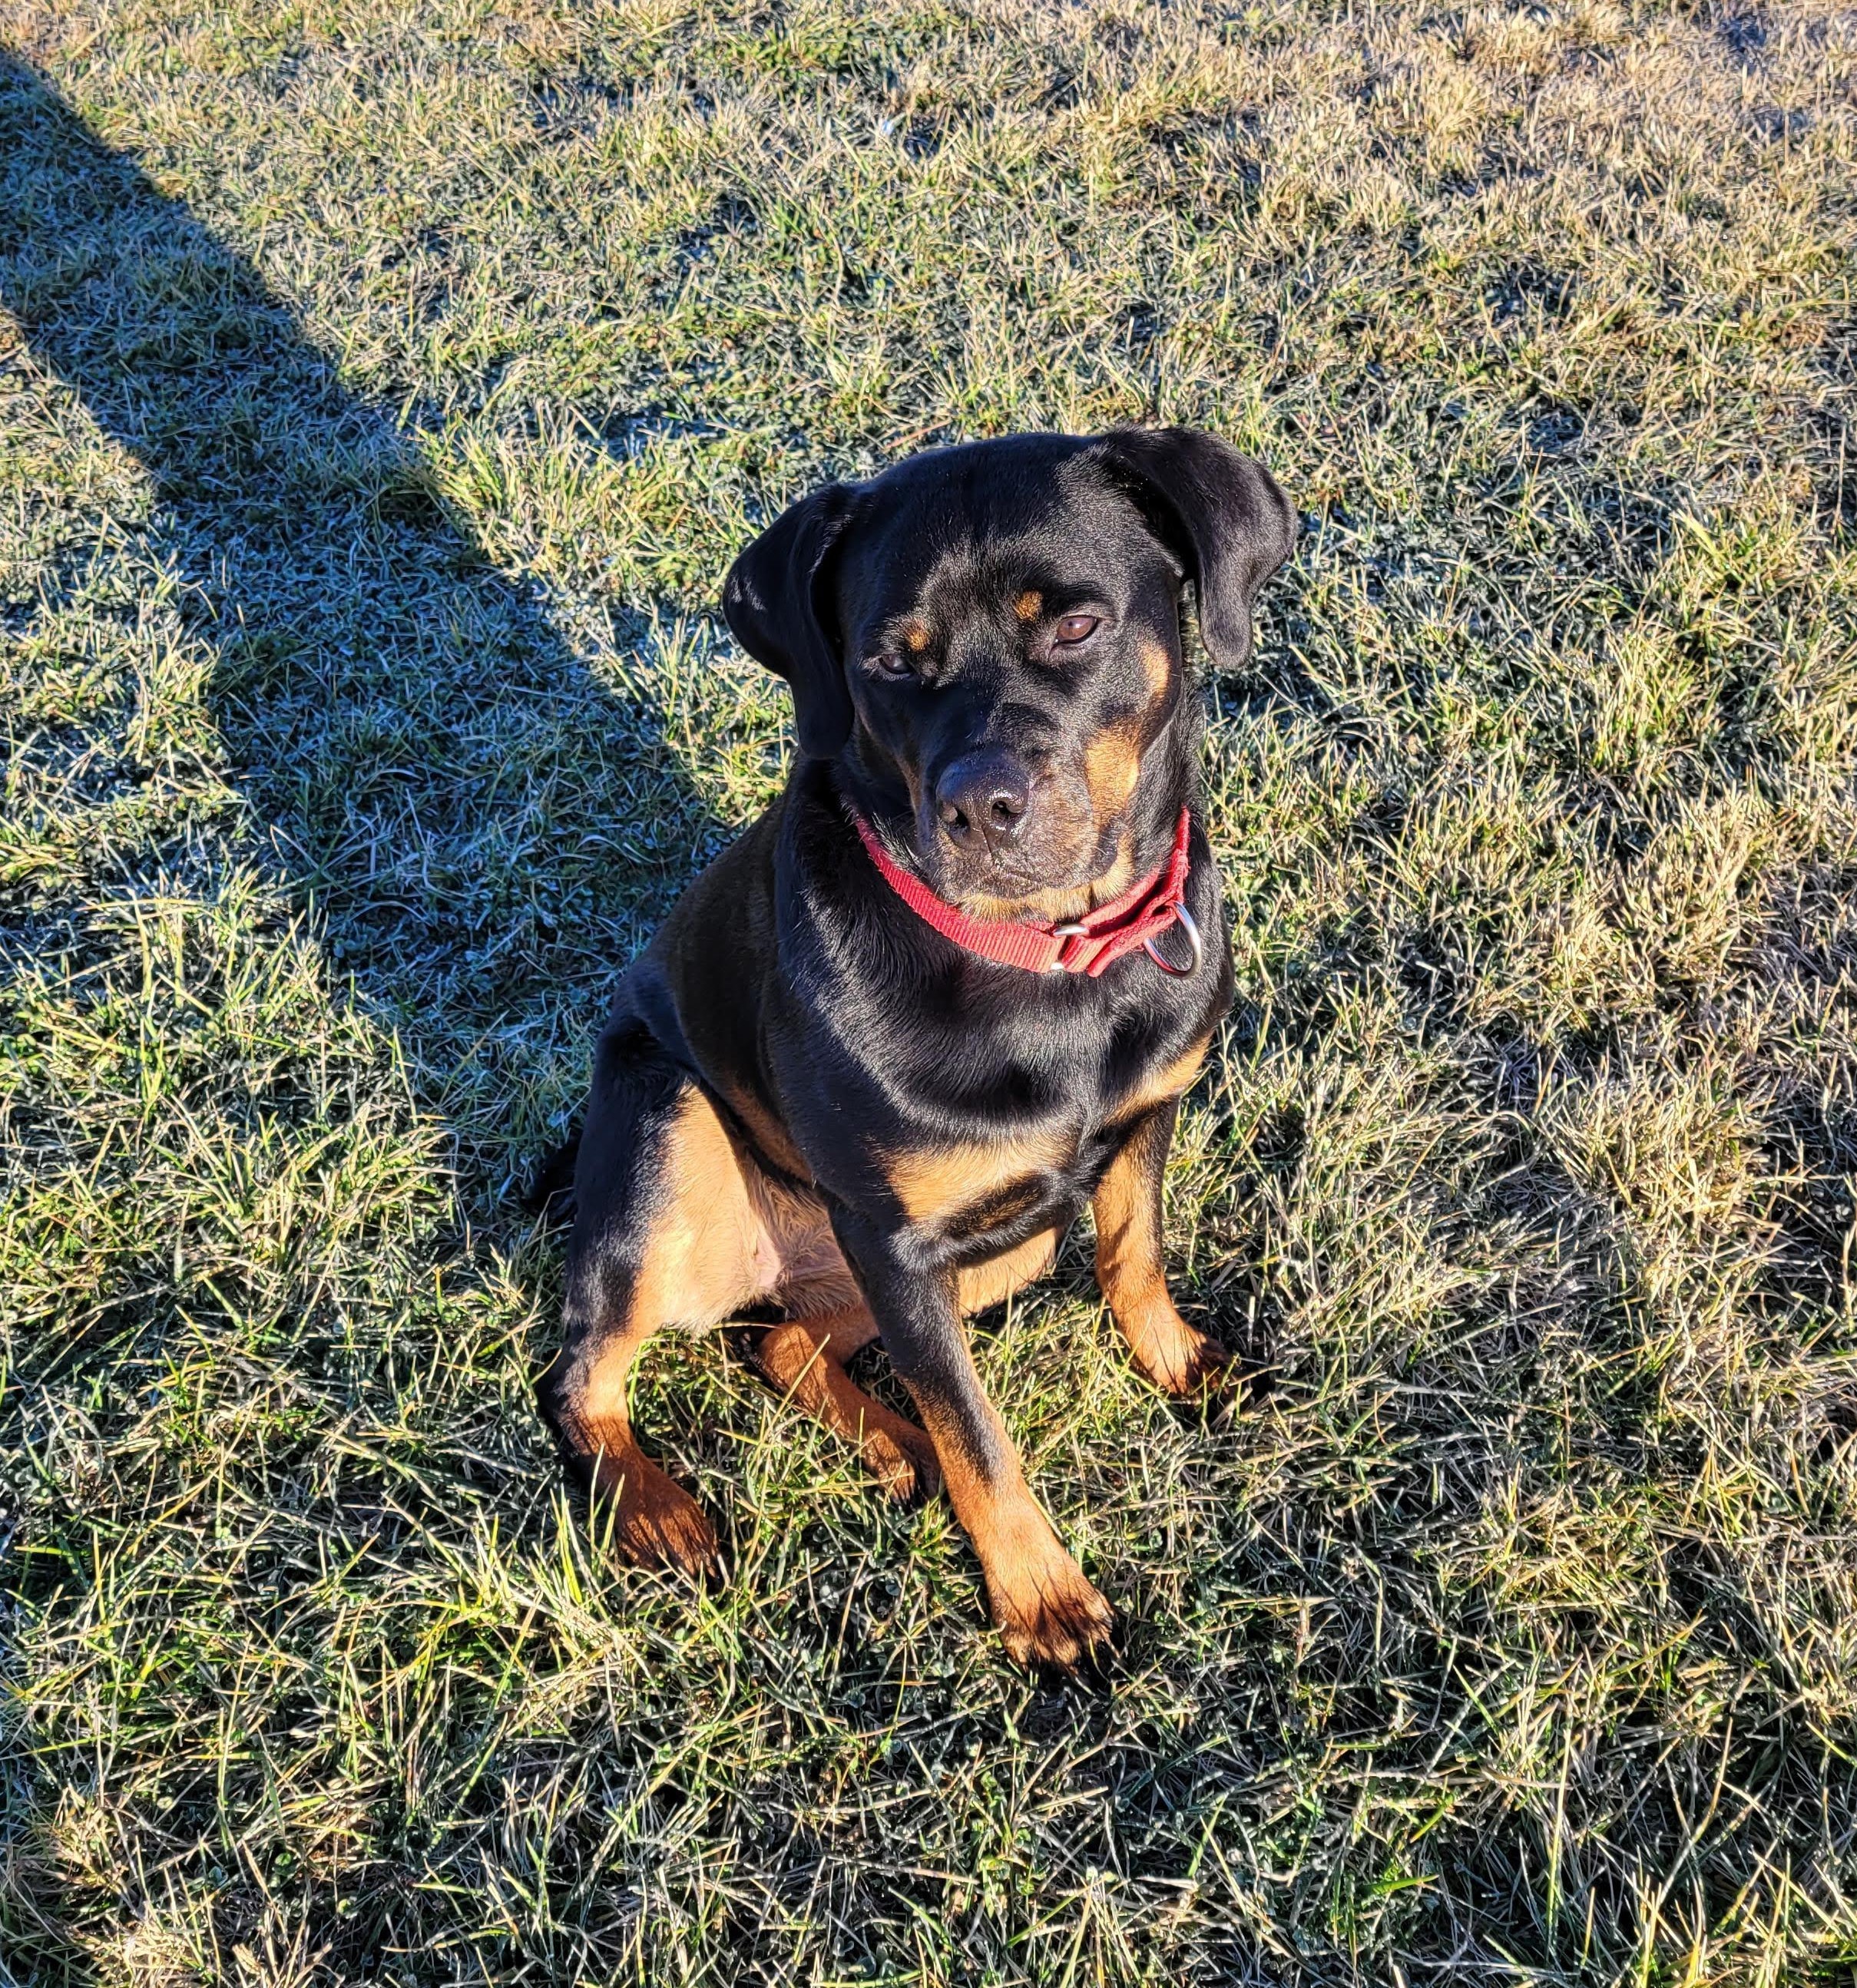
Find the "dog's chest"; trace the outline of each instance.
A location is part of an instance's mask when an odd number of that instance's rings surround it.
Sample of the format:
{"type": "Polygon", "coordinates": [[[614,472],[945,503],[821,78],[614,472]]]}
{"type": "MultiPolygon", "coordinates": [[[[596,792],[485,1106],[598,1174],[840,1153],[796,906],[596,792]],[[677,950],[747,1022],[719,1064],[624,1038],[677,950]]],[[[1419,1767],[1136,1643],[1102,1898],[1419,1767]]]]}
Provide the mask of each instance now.
{"type": "Polygon", "coordinates": [[[1207,1038],[1201,1035],[1185,1048],[1106,1067],[1096,1082],[1073,1081],[1041,1109],[1028,1109],[1013,1124],[977,1125],[972,1138],[909,1141],[888,1156],[884,1169],[891,1193],[905,1217],[914,1224],[976,1236],[1020,1228],[1035,1219],[1068,1219],[1094,1190],[1108,1161],[1142,1118],[1186,1090],[1203,1061],[1207,1038]]]}

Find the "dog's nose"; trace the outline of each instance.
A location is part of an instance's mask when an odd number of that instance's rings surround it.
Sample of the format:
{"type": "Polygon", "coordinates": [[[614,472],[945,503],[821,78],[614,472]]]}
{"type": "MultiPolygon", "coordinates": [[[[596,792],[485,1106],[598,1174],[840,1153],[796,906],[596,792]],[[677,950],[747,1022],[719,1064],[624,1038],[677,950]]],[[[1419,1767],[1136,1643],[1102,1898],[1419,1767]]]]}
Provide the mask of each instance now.
{"type": "Polygon", "coordinates": [[[935,800],[939,817],[949,837],[962,845],[978,836],[989,846],[1011,840],[1020,830],[1032,798],[1030,770],[1013,755],[1000,749],[988,748],[964,754],[945,769],[936,783],[935,800]]]}

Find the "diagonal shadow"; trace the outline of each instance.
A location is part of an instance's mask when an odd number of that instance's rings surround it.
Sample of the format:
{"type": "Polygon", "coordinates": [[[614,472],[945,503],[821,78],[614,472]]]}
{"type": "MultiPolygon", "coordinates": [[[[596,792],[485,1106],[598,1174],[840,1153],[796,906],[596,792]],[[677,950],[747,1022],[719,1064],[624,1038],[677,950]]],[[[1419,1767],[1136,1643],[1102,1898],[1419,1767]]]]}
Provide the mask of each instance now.
{"type": "Polygon", "coordinates": [[[539,1117],[563,1100],[611,979],[721,835],[668,745],[655,698],[653,624],[619,623],[619,674],[641,687],[629,699],[603,686],[531,596],[493,571],[467,528],[435,497],[414,446],[382,411],[356,397],[255,269],[123,156],[106,149],[41,77],[0,54],[0,300],[21,323],[32,360],[73,391],[91,418],[144,466],[153,488],[142,551],[175,576],[189,637],[213,656],[207,696],[243,799],[283,875],[314,901],[333,962],[406,1046],[422,1101],[450,1120],[479,1195],[546,1138],[539,1117]]]}

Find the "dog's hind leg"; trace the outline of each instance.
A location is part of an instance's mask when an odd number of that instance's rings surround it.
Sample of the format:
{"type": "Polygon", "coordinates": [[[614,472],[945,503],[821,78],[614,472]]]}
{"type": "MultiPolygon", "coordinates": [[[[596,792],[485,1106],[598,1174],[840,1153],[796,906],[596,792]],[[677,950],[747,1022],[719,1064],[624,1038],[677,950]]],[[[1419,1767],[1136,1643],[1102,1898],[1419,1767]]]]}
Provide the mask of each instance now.
{"type": "Polygon", "coordinates": [[[778,1261],[754,1205],[736,1147],[709,1099],[633,1022],[611,1026],[600,1042],[575,1176],[576,1218],[570,1246],[561,1351],[540,1383],[540,1402],[569,1460],[592,1492],[597,1533],[610,1526],[615,1548],[631,1560],[704,1571],[717,1560],[715,1535],[697,1503],[645,1457],[633,1432],[627,1394],[631,1368],[651,1336],[662,1325],[709,1326],[764,1293],[777,1276],[778,1261]]]}
{"type": "Polygon", "coordinates": [[[932,1443],[925,1431],[874,1400],[851,1380],[844,1363],[877,1335],[878,1327],[867,1307],[859,1301],[822,1316],[793,1318],[767,1329],[753,1348],[753,1357],[764,1376],[803,1411],[819,1419],[857,1448],[862,1462],[891,1497],[900,1501],[938,1491],[941,1481],[932,1443]]]}

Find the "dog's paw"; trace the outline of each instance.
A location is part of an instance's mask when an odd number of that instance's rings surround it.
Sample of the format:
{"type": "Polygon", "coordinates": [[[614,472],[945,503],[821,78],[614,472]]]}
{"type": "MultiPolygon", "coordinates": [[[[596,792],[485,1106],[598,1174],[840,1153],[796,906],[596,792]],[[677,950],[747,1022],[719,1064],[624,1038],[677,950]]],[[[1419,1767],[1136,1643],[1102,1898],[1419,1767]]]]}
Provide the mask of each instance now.
{"type": "Polygon", "coordinates": [[[901,1417],[885,1412],[880,1421],[871,1418],[868,1413],[858,1440],[861,1462],[891,1499],[899,1503],[933,1497],[941,1488],[942,1477],[932,1442],[926,1432],[901,1417]]]}
{"type": "Polygon", "coordinates": [[[986,1568],[993,1620],[1010,1655],[1025,1668],[1073,1672],[1094,1662],[1117,1626],[1114,1611],[1037,1513],[1028,1515],[1037,1522],[1014,1530],[1020,1534],[1011,1551],[996,1550],[986,1568]]]}
{"type": "Polygon", "coordinates": [[[620,1459],[602,1459],[595,1502],[596,1533],[609,1536],[614,1554],[639,1566],[668,1568],[703,1578],[719,1570],[719,1550],[714,1530],[697,1502],[639,1452],[620,1459]]]}
{"type": "Polygon", "coordinates": [[[1191,1325],[1169,1304],[1164,1312],[1155,1308],[1126,1333],[1131,1357],[1151,1383],[1177,1399],[1217,1390],[1223,1379],[1232,1357],[1222,1341],[1191,1325]]]}

